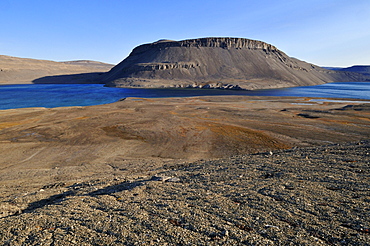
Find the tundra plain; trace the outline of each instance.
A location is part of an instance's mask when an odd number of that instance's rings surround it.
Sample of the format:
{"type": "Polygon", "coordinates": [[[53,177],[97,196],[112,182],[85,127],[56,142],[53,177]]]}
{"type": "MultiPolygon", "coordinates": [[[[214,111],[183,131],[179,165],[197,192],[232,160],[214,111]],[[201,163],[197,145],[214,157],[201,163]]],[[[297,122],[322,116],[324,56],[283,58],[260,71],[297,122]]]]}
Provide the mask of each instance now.
{"type": "Polygon", "coordinates": [[[0,241],[5,245],[263,245],[367,245],[370,241],[369,233],[370,223],[367,215],[370,210],[369,167],[370,103],[359,100],[318,100],[311,98],[221,96],[217,97],[169,98],[146,99],[130,98],[111,104],[84,107],[11,109],[0,111],[0,241]]]}

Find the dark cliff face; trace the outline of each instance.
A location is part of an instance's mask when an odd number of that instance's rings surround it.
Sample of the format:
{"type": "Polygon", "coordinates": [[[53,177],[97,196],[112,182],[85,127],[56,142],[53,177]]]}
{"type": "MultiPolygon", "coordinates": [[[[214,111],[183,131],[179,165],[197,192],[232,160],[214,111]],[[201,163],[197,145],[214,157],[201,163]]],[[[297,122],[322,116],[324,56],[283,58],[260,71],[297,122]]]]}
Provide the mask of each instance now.
{"type": "Polygon", "coordinates": [[[353,79],[344,74],[324,69],[290,57],[272,45],[259,41],[241,38],[201,38],[181,41],[161,40],[153,43],[141,45],[135,48],[129,56],[105,75],[103,81],[109,86],[134,87],[185,87],[218,88],[241,88],[248,89],[271,88],[312,85],[336,81],[349,81],[353,79]]]}
{"type": "Polygon", "coordinates": [[[279,51],[276,47],[261,41],[247,39],[241,38],[202,38],[198,39],[193,39],[180,41],[164,40],[160,40],[156,42],[148,44],[141,45],[137,47],[133,50],[133,54],[139,52],[144,52],[149,49],[157,48],[162,49],[160,48],[179,47],[194,47],[198,48],[202,47],[223,48],[227,49],[228,48],[243,48],[259,50],[272,51],[279,51]]]}

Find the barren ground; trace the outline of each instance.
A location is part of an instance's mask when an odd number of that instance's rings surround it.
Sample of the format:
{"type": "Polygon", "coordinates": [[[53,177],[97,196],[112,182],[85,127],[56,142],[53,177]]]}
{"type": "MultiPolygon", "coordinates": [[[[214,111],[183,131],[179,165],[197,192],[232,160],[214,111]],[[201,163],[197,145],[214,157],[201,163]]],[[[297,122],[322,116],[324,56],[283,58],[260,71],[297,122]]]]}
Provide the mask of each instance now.
{"type": "Polygon", "coordinates": [[[370,104],[336,100],[328,102],[313,101],[307,98],[241,97],[218,97],[150,99],[131,98],[112,104],[87,107],[14,109],[0,111],[0,240],[6,245],[218,245],[368,245],[370,223],[367,215],[370,211],[369,166],[370,104]],[[157,176],[173,177],[172,181],[156,181],[157,176]]]}

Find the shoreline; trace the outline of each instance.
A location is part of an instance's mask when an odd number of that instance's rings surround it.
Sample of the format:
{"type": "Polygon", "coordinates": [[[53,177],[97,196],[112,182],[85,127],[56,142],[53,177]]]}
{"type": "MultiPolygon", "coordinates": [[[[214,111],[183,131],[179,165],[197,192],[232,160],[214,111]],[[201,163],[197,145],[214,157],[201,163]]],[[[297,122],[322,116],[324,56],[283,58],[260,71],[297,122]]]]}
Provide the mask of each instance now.
{"type": "MultiPolygon", "coordinates": [[[[342,99],[346,101],[354,101],[354,100],[366,102],[370,101],[368,96],[361,95],[357,97],[349,97],[350,93],[338,95],[332,94],[322,95],[322,92],[318,91],[310,93],[314,95],[317,94],[317,96],[307,96],[305,90],[293,92],[289,92],[290,95],[282,93],[280,88],[255,91],[244,91],[250,94],[239,94],[238,91],[221,89],[190,89],[168,88],[129,88],[127,89],[138,90],[133,92],[131,91],[124,93],[118,97],[115,92],[107,91],[104,93],[111,93],[111,98],[116,101],[109,100],[100,97],[95,88],[91,88],[92,92],[93,98],[85,97],[85,101],[81,102],[79,97],[76,98],[72,97],[69,98],[64,95],[55,94],[55,98],[52,102],[48,101],[37,102],[37,105],[33,100],[33,98],[45,97],[37,93],[33,95],[32,94],[28,95],[25,89],[25,94],[29,96],[18,100],[28,102],[28,104],[17,106],[15,108],[32,107],[43,107],[47,108],[70,107],[76,106],[79,107],[100,105],[113,103],[130,97],[141,98],[178,98],[201,97],[225,97],[230,96],[261,97],[288,98],[305,98],[318,99],[337,100],[342,99]],[[155,91],[154,95],[140,95],[140,93],[152,94],[151,90],[155,91]],[[98,104],[94,104],[90,101],[97,101],[96,97],[99,98],[98,104]],[[210,95],[204,95],[204,93],[208,93],[210,95]],[[27,106],[31,104],[36,106],[27,106]],[[139,91],[143,89],[143,93],[139,91]],[[270,95],[276,93],[278,95],[270,95]],[[170,94],[165,91],[170,91],[170,94]],[[69,104],[66,107],[65,104],[69,104]],[[137,96],[132,95],[133,93],[137,96]]],[[[84,93],[84,87],[75,89],[75,94],[79,95],[84,93]]],[[[63,93],[73,93],[73,88],[67,88],[63,93]]],[[[12,106],[8,106],[2,110],[12,109],[12,106]]],[[[8,102],[9,98],[5,97],[3,101],[8,102]]],[[[43,93],[47,93],[49,89],[47,87],[43,93]]],[[[287,88],[291,90],[295,88],[287,88]]],[[[86,84],[78,84],[81,85],[88,85],[86,84]]],[[[97,84],[89,84],[92,85],[99,85],[97,84]]],[[[100,84],[99,84],[101,86],[105,86],[100,84]]]]}

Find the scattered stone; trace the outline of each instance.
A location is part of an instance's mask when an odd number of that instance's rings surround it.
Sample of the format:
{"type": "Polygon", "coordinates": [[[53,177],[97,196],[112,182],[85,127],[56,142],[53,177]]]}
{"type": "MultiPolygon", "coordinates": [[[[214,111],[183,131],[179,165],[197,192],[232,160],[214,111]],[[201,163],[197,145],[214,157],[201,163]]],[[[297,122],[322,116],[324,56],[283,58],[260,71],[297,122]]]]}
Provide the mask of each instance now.
{"type": "Polygon", "coordinates": [[[229,231],[225,229],[221,231],[221,235],[225,237],[228,237],[229,235],[229,231]]]}
{"type": "Polygon", "coordinates": [[[169,219],[168,222],[173,225],[178,226],[182,226],[182,223],[180,221],[173,219],[169,219]]]}
{"type": "Polygon", "coordinates": [[[153,181],[171,182],[179,182],[180,180],[180,179],[176,177],[162,176],[154,176],[150,179],[153,181]]]}
{"type": "Polygon", "coordinates": [[[278,226],[270,225],[265,225],[265,228],[272,228],[279,229],[279,227],[278,226]]]}
{"type": "Polygon", "coordinates": [[[254,230],[250,227],[245,225],[240,224],[236,224],[236,227],[242,230],[246,231],[250,232],[248,231],[252,231],[254,230]]]}
{"type": "Polygon", "coordinates": [[[176,177],[173,177],[169,179],[164,182],[180,182],[180,178],[176,177]]]}
{"type": "MultiPolygon", "coordinates": [[[[12,193],[6,193],[10,188],[3,189],[4,195],[0,201],[0,240],[10,245],[20,245],[53,244],[67,245],[74,241],[76,245],[252,245],[285,245],[287,242],[292,245],[367,245],[370,239],[368,208],[369,184],[368,167],[370,142],[361,145],[353,144],[344,144],[312,148],[298,148],[291,150],[274,152],[273,158],[266,158],[266,152],[234,158],[215,159],[181,165],[171,165],[157,169],[155,176],[141,176],[137,174],[125,177],[121,182],[114,181],[114,176],[104,176],[91,179],[63,188],[63,193],[58,189],[40,192],[12,189],[12,193]],[[148,179],[166,182],[181,176],[181,185],[163,185],[163,183],[148,182],[148,179]],[[344,159],[354,159],[356,167],[363,170],[362,174],[355,173],[344,159]],[[332,192],[325,187],[342,187],[345,192],[332,192]],[[274,178],[265,179],[260,176],[267,173],[274,174],[274,178]],[[325,165],[331,160],[337,158],[337,164],[325,165]],[[305,156],[310,156],[312,163],[308,165],[305,156]],[[235,178],[243,174],[249,178],[235,178]],[[290,187],[296,188],[290,192],[290,187]],[[362,196],[355,199],[357,194],[362,196]]],[[[41,186],[31,191],[38,191],[41,186]]]]}
{"type": "Polygon", "coordinates": [[[160,181],[165,182],[170,179],[171,179],[171,177],[165,176],[154,176],[150,179],[153,181],[160,181]]]}
{"type": "Polygon", "coordinates": [[[293,185],[285,185],[284,188],[288,190],[294,190],[295,189],[293,185]]]}
{"type": "Polygon", "coordinates": [[[63,182],[59,182],[61,183],[57,183],[45,185],[41,188],[43,189],[49,189],[63,187],[67,184],[63,182]]]}

